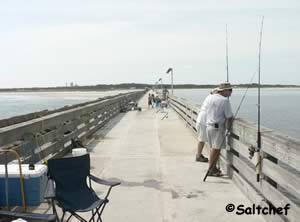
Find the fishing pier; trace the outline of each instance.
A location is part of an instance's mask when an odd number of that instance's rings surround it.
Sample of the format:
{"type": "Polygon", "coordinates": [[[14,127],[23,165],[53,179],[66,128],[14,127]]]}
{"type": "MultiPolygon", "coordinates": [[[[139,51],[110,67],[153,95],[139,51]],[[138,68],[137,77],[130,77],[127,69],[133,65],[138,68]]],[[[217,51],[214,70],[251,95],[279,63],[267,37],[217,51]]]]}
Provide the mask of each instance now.
{"type": "MultiPolygon", "coordinates": [[[[147,102],[148,93],[143,90],[129,93],[108,97],[76,106],[63,108],[54,112],[43,112],[20,118],[0,122],[0,144],[1,150],[13,150],[18,153],[23,163],[45,162],[50,159],[61,157],[69,153],[72,148],[72,139],[78,139],[84,143],[90,155],[92,173],[100,178],[122,182],[111,193],[108,204],[102,216],[103,221],[159,222],[227,221],[263,221],[294,222],[299,221],[300,215],[300,148],[300,142],[267,128],[262,128],[261,166],[260,181],[257,182],[255,167],[258,161],[255,156],[249,159],[249,149],[256,146],[256,125],[241,119],[236,119],[233,124],[232,131],[227,140],[226,147],[222,152],[219,164],[227,176],[223,177],[208,177],[205,183],[203,179],[208,167],[207,163],[201,163],[195,162],[197,140],[195,128],[196,120],[200,107],[186,100],[170,95],[168,108],[149,108],[147,102]],[[257,206],[283,208],[289,203],[288,215],[264,215],[256,213],[239,215],[234,212],[227,212],[226,208],[229,204],[240,205],[252,208],[253,204],[257,206]],[[119,112],[132,100],[138,102],[141,111],[119,112]]],[[[37,207],[27,207],[27,211],[42,213],[52,213],[51,206],[45,201],[37,207]]],[[[0,163],[15,160],[14,154],[0,155],[0,163]]],[[[94,190],[101,196],[103,188],[99,186],[93,186],[94,190]]],[[[203,152],[208,157],[208,148],[203,152]]]]}

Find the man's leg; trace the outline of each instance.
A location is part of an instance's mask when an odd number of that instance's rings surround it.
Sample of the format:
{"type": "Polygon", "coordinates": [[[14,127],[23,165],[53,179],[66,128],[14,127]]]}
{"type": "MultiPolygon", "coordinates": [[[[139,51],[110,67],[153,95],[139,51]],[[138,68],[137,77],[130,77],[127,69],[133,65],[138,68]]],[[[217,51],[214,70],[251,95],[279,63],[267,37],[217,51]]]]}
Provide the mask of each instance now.
{"type": "Polygon", "coordinates": [[[201,141],[199,141],[198,144],[198,150],[196,151],[198,151],[197,155],[200,156],[202,153],[205,143],[201,141]]]}
{"type": "Polygon", "coordinates": [[[205,142],[199,141],[198,144],[197,150],[196,161],[201,162],[208,162],[208,158],[207,158],[203,155],[202,154],[203,149],[205,144],[205,142]]]}
{"type": "Polygon", "coordinates": [[[205,143],[206,141],[207,143],[207,138],[206,125],[202,124],[200,124],[197,126],[198,136],[198,143],[197,150],[196,161],[203,162],[208,162],[208,158],[205,157],[202,153],[205,143]]]}
{"type": "Polygon", "coordinates": [[[209,171],[210,171],[209,175],[220,176],[222,176],[221,170],[217,169],[216,165],[218,161],[222,147],[224,147],[224,137],[225,133],[223,129],[214,129],[210,131],[207,132],[211,133],[212,138],[211,139],[211,149],[209,161],[209,171]]]}
{"type": "Polygon", "coordinates": [[[210,149],[209,161],[208,165],[208,169],[210,169],[210,172],[214,172],[216,167],[216,165],[218,161],[220,154],[221,150],[219,149],[211,148],[213,149],[210,149]]]}

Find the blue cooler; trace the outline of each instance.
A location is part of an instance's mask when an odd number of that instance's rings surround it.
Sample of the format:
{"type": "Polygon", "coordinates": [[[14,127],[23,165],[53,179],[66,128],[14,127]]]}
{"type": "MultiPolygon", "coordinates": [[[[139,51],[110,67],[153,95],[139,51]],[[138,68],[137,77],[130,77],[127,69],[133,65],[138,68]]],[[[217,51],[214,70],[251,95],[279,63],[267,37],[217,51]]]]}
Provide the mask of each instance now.
{"type": "MultiPolygon", "coordinates": [[[[29,206],[38,206],[42,202],[44,198],[44,194],[47,182],[47,166],[42,164],[36,164],[34,170],[29,170],[29,164],[22,164],[22,172],[24,179],[24,189],[26,205],[29,206]]],[[[17,164],[8,164],[8,196],[10,206],[22,206],[22,199],[20,186],[20,182],[19,165],[17,164]]],[[[5,177],[5,166],[0,164],[0,206],[6,206],[6,197],[5,184],[6,186],[5,177]]]]}

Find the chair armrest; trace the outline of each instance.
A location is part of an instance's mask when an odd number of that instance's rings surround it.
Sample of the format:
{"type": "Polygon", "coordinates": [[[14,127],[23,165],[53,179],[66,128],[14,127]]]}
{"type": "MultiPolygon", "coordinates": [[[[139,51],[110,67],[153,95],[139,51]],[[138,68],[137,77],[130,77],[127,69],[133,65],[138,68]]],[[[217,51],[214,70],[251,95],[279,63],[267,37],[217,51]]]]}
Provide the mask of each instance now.
{"type": "MultiPolygon", "coordinates": [[[[0,210],[0,215],[1,219],[3,216],[4,218],[7,217],[11,220],[8,221],[14,220],[20,218],[24,219],[28,221],[38,221],[51,222],[55,222],[56,220],[56,216],[52,214],[48,214],[30,213],[22,213],[18,212],[4,211],[0,210]]],[[[6,221],[5,218],[4,221],[6,221]]]]}
{"type": "Polygon", "coordinates": [[[119,182],[117,182],[104,180],[92,175],[89,175],[90,179],[99,184],[110,186],[116,186],[122,184],[119,182]]]}

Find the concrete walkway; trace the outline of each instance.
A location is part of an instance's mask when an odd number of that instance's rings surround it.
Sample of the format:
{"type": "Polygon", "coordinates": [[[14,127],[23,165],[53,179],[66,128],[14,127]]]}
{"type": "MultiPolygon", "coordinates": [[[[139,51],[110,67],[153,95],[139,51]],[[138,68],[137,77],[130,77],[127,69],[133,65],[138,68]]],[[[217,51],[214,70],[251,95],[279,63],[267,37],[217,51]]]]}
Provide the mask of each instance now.
{"type": "MultiPolygon", "coordinates": [[[[92,162],[93,174],[103,178],[117,180],[122,182],[121,186],[113,188],[109,202],[103,214],[103,221],[110,222],[167,222],[232,221],[230,222],[265,221],[259,216],[239,216],[232,213],[226,213],[225,206],[230,203],[248,206],[253,206],[228,178],[217,178],[209,177],[205,183],[201,181],[207,169],[207,164],[194,161],[197,141],[190,130],[174,111],[168,109],[168,118],[161,120],[165,113],[157,112],[157,109],[147,108],[146,96],[139,102],[143,112],[133,111],[120,115],[112,121],[103,129],[97,132],[96,139],[89,144],[92,162]]],[[[103,187],[96,185],[95,189],[101,196],[103,187]]]]}

